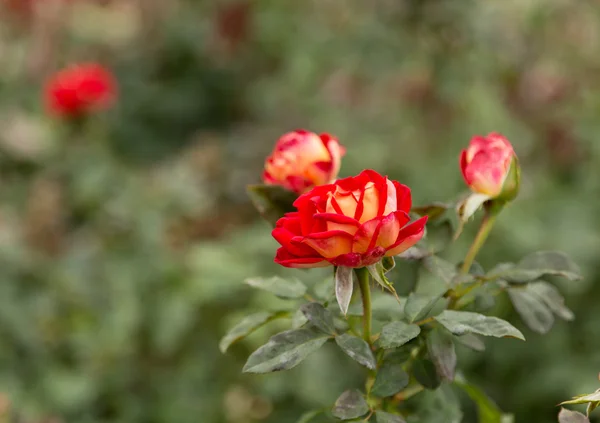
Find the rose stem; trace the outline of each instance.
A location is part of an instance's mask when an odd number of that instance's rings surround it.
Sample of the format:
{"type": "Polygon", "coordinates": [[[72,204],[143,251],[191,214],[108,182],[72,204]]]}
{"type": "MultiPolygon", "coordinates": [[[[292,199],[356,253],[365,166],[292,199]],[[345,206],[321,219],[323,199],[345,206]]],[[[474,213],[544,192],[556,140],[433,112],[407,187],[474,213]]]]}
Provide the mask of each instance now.
{"type": "Polygon", "coordinates": [[[497,210],[486,209],[486,213],[483,218],[477,234],[466,255],[461,268],[461,273],[465,274],[468,273],[474,261],[476,256],[486,240],[495,222],[498,212],[497,210]]]}
{"type": "Polygon", "coordinates": [[[358,280],[362,298],[363,310],[363,337],[366,342],[371,346],[371,322],[372,318],[371,301],[371,296],[369,280],[369,272],[365,267],[356,269],[358,280]]]}

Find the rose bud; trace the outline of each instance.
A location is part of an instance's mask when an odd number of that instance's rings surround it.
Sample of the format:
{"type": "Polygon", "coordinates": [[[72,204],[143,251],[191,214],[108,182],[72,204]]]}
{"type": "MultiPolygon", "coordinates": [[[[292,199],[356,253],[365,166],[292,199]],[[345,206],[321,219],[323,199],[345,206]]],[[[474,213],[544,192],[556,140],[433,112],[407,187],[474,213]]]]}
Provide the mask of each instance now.
{"type": "Polygon", "coordinates": [[[469,147],[461,152],[460,159],[460,166],[464,180],[474,193],[486,195],[491,199],[501,197],[505,200],[512,200],[518,192],[519,178],[519,171],[517,158],[510,142],[500,134],[492,133],[486,137],[476,136],[471,139],[469,147]]]}
{"type": "Polygon", "coordinates": [[[301,194],[316,186],[332,182],[337,176],[341,163],[341,158],[345,153],[345,149],[341,146],[336,138],[328,134],[317,134],[304,130],[298,130],[284,135],[278,140],[272,153],[266,161],[263,176],[264,183],[271,185],[279,185],[291,191],[301,194]]]}
{"type": "Polygon", "coordinates": [[[372,170],[366,170],[357,176],[338,180],[332,184],[318,186],[301,196],[294,202],[297,212],[288,213],[278,221],[272,235],[281,245],[276,254],[275,262],[285,267],[300,268],[320,267],[332,265],[356,268],[375,264],[383,258],[400,254],[415,244],[423,237],[425,224],[427,220],[426,216],[410,223],[411,192],[408,187],[381,175],[372,170]]]}
{"type": "Polygon", "coordinates": [[[98,64],[91,63],[73,65],[62,70],[52,76],[48,81],[45,88],[45,100],[47,109],[53,114],[66,117],[79,117],[87,115],[92,112],[101,110],[110,107],[116,98],[117,85],[112,73],[98,64]]]}

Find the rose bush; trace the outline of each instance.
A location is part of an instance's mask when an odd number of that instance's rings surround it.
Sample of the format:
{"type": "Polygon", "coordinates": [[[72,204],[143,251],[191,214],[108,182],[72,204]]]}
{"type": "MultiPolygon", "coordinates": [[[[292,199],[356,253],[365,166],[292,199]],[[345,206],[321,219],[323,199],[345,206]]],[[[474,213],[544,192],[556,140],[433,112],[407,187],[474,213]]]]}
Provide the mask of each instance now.
{"type": "Polygon", "coordinates": [[[410,223],[411,192],[408,187],[381,175],[372,170],[366,170],[357,176],[341,179],[332,184],[319,186],[301,196],[294,202],[297,212],[288,213],[278,221],[272,235],[283,246],[277,250],[275,262],[286,267],[306,268],[332,265],[356,268],[370,265],[375,263],[385,256],[393,256],[401,253],[412,246],[422,238],[427,220],[426,216],[410,223]]]}
{"type": "Polygon", "coordinates": [[[298,130],[283,135],[277,142],[272,154],[266,159],[263,180],[268,185],[279,185],[291,191],[301,194],[315,186],[329,183],[335,179],[339,171],[342,157],[345,153],[345,149],[341,146],[336,138],[328,134],[317,134],[304,130],[298,130]]]}
{"type": "Polygon", "coordinates": [[[513,163],[516,159],[516,155],[510,142],[502,135],[496,133],[492,133],[485,137],[481,136],[475,136],[471,140],[468,148],[462,151],[460,158],[460,166],[463,177],[466,183],[474,193],[484,194],[492,198],[497,197],[502,193],[513,163]]]}
{"type": "Polygon", "coordinates": [[[117,83],[111,72],[100,65],[95,63],[83,63],[69,66],[53,75],[47,82],[44,93],[46,106],[50,113],[65,117],[76,117],[107,108],[114,102],[117,90],[117,83]]]}

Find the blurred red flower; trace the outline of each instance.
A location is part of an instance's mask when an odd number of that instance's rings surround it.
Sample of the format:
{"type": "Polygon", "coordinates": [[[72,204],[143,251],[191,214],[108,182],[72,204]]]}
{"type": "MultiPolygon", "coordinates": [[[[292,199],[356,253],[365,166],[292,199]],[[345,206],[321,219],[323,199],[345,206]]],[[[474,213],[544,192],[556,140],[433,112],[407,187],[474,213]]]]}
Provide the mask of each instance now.
{"type": "Polygon", "coordinates": [[[106,109],[114,103],[117,95],[117,83],[112,73],[101,65],[94,63],[85,63],[72,65],[56,73],[47,81],[44,93],[46,106],[51,114],[67,117],[80,117],[96,111],[106,109]]]}

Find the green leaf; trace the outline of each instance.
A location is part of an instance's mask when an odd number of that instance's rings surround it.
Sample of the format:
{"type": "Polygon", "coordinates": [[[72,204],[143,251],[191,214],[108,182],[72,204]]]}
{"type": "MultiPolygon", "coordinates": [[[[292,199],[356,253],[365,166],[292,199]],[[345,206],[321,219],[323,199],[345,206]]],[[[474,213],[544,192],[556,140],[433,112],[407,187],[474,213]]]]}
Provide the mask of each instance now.
{"type": "Polygon", "coordinates": [[[376,361],[372,351],[368,344],[362,339],[346,333],[336,337],[335,339],[338,346],[350,357],[362,365],[372,370],[376,369],[376,361]]]}
{"type": "Polygon", "coordinates": [[[598,390],[591,394],[586,394],[577,396],[570,400],[562,402],[558,405],[575,404],[585,404],[587,403],[600,401],[600,389],[598,389],[598,390]]]}
{"type": "Polygon", "coordinates": [[[389,291],[399,300],[398,296],[392,283],[386,278],[385,274],[386,272],[382,260],[373,265],[365,266],[375,281],[385,289],[389,291]]]}
{"type": "Polygon", "coordinates": [[[251,185],[247,187],[247,192],[252,202],[263,218],[274,226],[279,218],[283,217],[284,213],[296,211],[293,202],[297,199],[298,195],[279,186],[271,185],[251,185]]]}
{"type": "Polygon", "coordinates": [[[501,423],[506,420],[502,412],[497,406],[482,390],[475,386],[470,384],[461,378],[457,378],[455,384],[463,389],[468,396],[474,401],[477,406],[479,419],[479,423],[501,423]]]}
{"type": "Polygon", "coordinates": [[[322,331],[329,334],[335,334],[335,327],[332,313],[328,310],[323,307],[320,303],[312,302],[311,303],[303,304],[300,309],[308,321],[317,328],[322,331]]]}
{"type": "Polygon", "coordinates": [[[406,422],[401,416],[381,411],[377,411],[376,414],[376,423],[406,423],[406,422]]]}
{"type": "Polygon", "coordinates": [[[441,382],[440,375],[439,375],[433,362],[427,359],[419,359],[414,362],[412,367],[412,371],[415,378],[421,385],[428,389],[435,390],[440,386],[441,382]]]}
{"type": "Polygon", "coordinates": [[[261,327],[273,320],[289,316],[289,313],[285,311],[280,311],[278,312],[260,312],[247,316],[230,330],[221,340],[219,344],[219,348],[222,353],[224,353],[228,350],[230,346],[246,337],[261,327]]]}
{"type": "Polygon", "coordinates": [[[296,366],[310,354],[319,349],[330,337],[309,327],[283,332],[274,336],[264,345],[251,354],[242,371],[249,373],[264,373],[290,369],[296,366]]]}
{"type": "Polygon", "coordinates": [[[485,336],[502,337],[513,337],[521,340],[525,340],[523,334],[517,329],[509,323],[501,319],[476,313],[470,312],[450,310],[444,310],[440,315],[433,317],[442,325],[452,333],[459,336],[468,333],[473,333],[485,336]]]}
{"type": "Polygon", "coordinates": [[[588,405],[586,411],[587,416],[589,417],[589,416],[596,408],[600,407],[600,401],[594,401],[596,402],[592,402],[588,403],[588,405]]]}
{"type": "Polygon", "coordinates": [[[343,314],[346,315],[349,307],[352,296],[353,290],[353,269],[349,267],[344,266],[340,266],[336,268],[335,277],[335,288],[336,298],[343,314]]]}
{"type": "Polygon", "coordinates": [[[458,272],[455,265],[439,257],[435,256],[431,256],[424,258],[423,263],[424,267],[434,275],[438,277],[443,280],[446,284],[450,285],[458,274],[458,272]]]}
{"type": "Polygon", "coordinates": [[[471,333],[467,333],[461,336],[456,336],[455,339],[461,344],[471,349],[476,351],[481,352],[485,350],[485,345],[482,339],[476,335],[471,333]]]}
{"type": "Polygon", "coordinates": [[[371,394],[382,398],[394,395],[403,389],[408,386],[410,377],[403,368],[401,359],[394,355],[387,355],[379,368],[373,385],[371,389],[371,394]]]}
{"type": "Polygon", "coordinates": [[[567,321],[572,321],[575,317],[573,312],[564,304],[565,300],[556,287],[544,281],[538,281],[528,284],[527,287],[528,291],[534,293],[543,300],[546,305],[560,318],[567,321]]]}
{"type": "Polygon", "coordinates": [[[384,273],[385,274],[386,274],[395,268],[396,265],[394,257],[383,257],[381,261],[384,273]]]}
{"type": "Polygon", "coordinates": [[[288,299],[295,299],[303,297],[307,291],[307,287],[300,281],[294,278],[288,279],[284,279],[277,276],[267,278],[250,278],[245,280],[245,283],[253,287],[267,291],[281,298],[288,299]]]}
{"type": "Polygon", "coordinates": [[[380,321],[402,320],[405,316],[403,310],[406,299],[401,297],[399,301],[391,295],[384,293],[378,295],[375,292],[372,299],[372,310],[373,318],[380,321]]]}
{"type": "Polygon", "coordinates": [[[554,323],[554,316],[551,310],[545,304],[541,298],[525,289],[519,288],[510,288],[508,292],[511,302],[525,324],[533,331],[542,334],[548,333],[554,323]]]}
{"type": "Polygon", "coordinates": [[[293,314],[291,325],[293,329],[298,329],[305,325],[308,321],[301,309],[299,309],[293,314]]]}
{"type": "Polygon", "coordinates": [[[486,277],[491,279],[500,278],[512,283],[525,283],[536,280],[546,275],[552,275],[561,276],[571,280],[580,280],[582,277],[579,267],[569,258],[564,253],[552,251],[535,252],[527,256],[516,265],[505,263],[500,264],[490,271],[486,277]]]}
{"type": "Polygon", "coordinates": [[[590,423],[590,420],[584,415],[578,412],[562,408],[560,412],[558,417],[559,423],[590,423]]]}
{"type": "Polygon", "coordinates": [[[411,212],[418,214],[420,216],[429,216],[429,221],[433,221],[442,216],[448,209],[454,206],[451,204],[439,202],[434,202],[428,205],[420,206],[416,206],[411,209],[411,212]]]}
{"type": "Polygon", "coordinates": [[[440,328],[436,328],[427,334],[427,344],[429,355],[436,368],[439,375],[444,379],[450,381],[454,380],[456,368],[457,360],[453,338],[448,332],[440,328]]]}
{"type": "Polygon", "coordinates": [[[407,299],[404,309],[404,313],[409,322],[413,323],[413,322],[421,320],[427,317],[438,301],[442,298],[443,294],[435,295],[426,295],[411,293],[407,299]]]}
{"type": "Polygon", "coordinates": [[[381,348],[388,349],[400,347],[418,336],[421,331],[419,326],[412,324],[407,324],[401,321],[397,321],[386,324],[382,329],[378,343],[381,348]]]}
{"type": "Polygon", "coordinates": [[[348,390],[343,393],[336,401],[332,411],[332,415],[342,420],[348,420],[357,418],[362,416],[369,412],[369,407],[362,393],[356,390],[348,390]]]}

